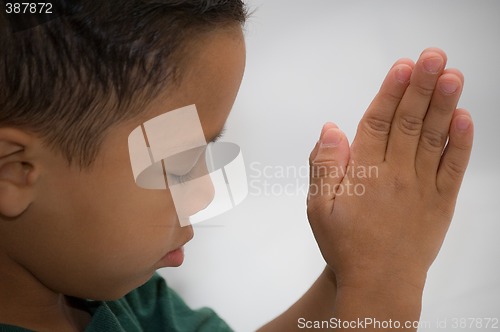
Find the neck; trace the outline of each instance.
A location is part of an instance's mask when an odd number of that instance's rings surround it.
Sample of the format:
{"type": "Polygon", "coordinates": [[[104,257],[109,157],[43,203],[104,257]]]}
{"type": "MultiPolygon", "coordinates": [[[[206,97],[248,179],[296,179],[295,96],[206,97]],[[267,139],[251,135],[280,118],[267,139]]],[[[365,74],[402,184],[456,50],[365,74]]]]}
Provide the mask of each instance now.
{"type": "Polygon", "coordinates": [[[2,271],[0,278],[0,323],[24,328],[37,331],[83,331],[90,321],[91,317],[87,312],[69,303],[64,295],[53,291],[47,287],[26,269],[12,260],[6,255],[0,252],[0,271],[2,271]]]}

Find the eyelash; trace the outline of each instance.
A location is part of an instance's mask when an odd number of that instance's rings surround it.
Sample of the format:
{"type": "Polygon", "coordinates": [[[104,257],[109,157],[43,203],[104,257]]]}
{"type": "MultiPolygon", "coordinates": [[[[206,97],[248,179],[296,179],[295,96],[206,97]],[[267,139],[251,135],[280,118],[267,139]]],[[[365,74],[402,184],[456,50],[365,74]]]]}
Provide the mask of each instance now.
{"type": "Polygon", "coordinates": [[[170,176],[178,183],[184,183],[189,181],[193,179],[193,176],[192,171],[189,171],[189,172],[183,175],[178,176],[180,175],[170,174],[170,176]]]}
{"type": "MultiPolygon", "coordinates": [[[[190,170],[190,171],[183,175],[169,174],[168,175],[172,178],[178,183],[184,183],[189,181],[193,179],[194,178],[193,173],[193,169],[190,170]]],[[[209,143],[209,144],[213,144],[224,135],[225,127],[220,134],[209,143]]]]}

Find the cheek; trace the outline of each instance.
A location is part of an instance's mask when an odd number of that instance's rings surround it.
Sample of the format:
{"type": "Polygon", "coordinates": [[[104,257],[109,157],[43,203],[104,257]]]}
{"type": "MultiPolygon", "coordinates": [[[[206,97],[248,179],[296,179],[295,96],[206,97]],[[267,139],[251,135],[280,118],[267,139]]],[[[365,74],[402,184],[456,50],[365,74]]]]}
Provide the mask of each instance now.
{"type": "Polygon", "coordinates": [[[110,249],[127,250],[131,256],[135,247],[139,253],[145,254],[145,251],[162,251],[168,243],[175,240],[180,228],[175,209],[168,191],[164,190],[148,190],[137,187],[134,182],[118,182],[108,184],[103,194],[94,207],[96,222],[89,221],[107,237],[110,249]]]}
{"type": "Polygon", "coordinates": [[[32,248],[38,248],[36,258],[29,249],[24,257],[33,274],[52,288],[69,295],[92,298],[112,298],[127,292],[143,283],[155,271],[154,267],[165,253],[184,241],[185,233],[180,227],[169,193],[165,191],[156,191],[140,189],[132,182],[115,180],[101,181],[90,178],[80,179],[71,187],[67,181],[38,202],[39,210],[32,210],[33,214],[40,217],[32,228],[28,237],[32,248]],[[77,184],[79,190],[73,190],[77,184]]]}
{"type": "Polygon", "coordinates": [[[77,227],[86,227],[89,231],[89,236],[95,239],[103,249],[112,255],[126,261],[123,265],[127,265],[132,267],[144,265],[149,263],[153,264],[165,254],[165,250],[170,248],[172,244],[178,243],[182,233],[170,193],[166,190],[150,190],[141,188],[135,183],[129,161],[128,151],[118,151],[117,156],[104,158],[102,162],[102,168],[96,168],[94,172],[82,175],[77,182],[80,186],[77,195],[85,195],[84,200],[73,197],[72,201],[78,201],[76,208],[78,214],[83,214],[82,219],[77,227]]]}

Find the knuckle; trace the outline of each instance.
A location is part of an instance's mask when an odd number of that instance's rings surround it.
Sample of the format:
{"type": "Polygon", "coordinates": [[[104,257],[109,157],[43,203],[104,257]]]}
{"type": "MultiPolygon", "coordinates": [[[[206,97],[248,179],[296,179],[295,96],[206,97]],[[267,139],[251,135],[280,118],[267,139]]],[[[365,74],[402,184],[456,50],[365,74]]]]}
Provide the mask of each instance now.
{"type": "Polygon", "coordinates": [[[361,129],[371,137],[380,140],[386,140],[389,134],[391,127],[391,122],[383,119],[371,116],[366,118],[360,123],[361,129]]]}
{"type": "Polygon", "coordinates": [[[447,139],[448,135],[437,130],[426,128],[424,127],[421,135],[422,147],[427,150],[431,152],[441,152],[444,147],[447,139]]]}
{"type": "Polygon", "coordinates": [[[448,116],[454,112],[455,108],[450,102],[452,100],[448,100],[449,105],[441,104],[433,105],[432,110],[434,112],[441,115],[448,116]]]}
{"type": "Polygon", "coordinates": [[[393,91],[394,90],[390,90],[388,91],[380,91],[379,93],[382,99],[390,104],[399,104],[402,98],[402,94],[398,94],[393,91]]]}
{"type": "Polygon", "coordinates": [[[457,150],[463,155],[466,156],[464,155],[470,154],[470,152],[472,149],[472,143],[470,142],[462,142],[459,144],[455,143],[454,145],[453,143],[453,148],[457,150]]]}
{"type": "Polygon", "coordinates": [[[411,136],[416,136],[420,135],[423,123],[423,120],[417,117],[410,115],[403,115],[398,118],[397,123],[398,128],[405,134],[411,136]]]}
{"type": "Polygon", "coordinates": [[[445,165],[448,174],[453,178],[458,179],[462,177],[466,170],[466,165],[462,162],[458,160],[452,159],[447,161],[446,166],[445,165]]]}
{"type": "Polygon", "coordinates": [[[339,166],[329,161],[313,161],[311,164],[310,171],[310,175],[311,179],[320,178],[330,178],[334,177],[334,178],[338,177],[341,173],[339,166]]]}
{"type": "Polygon", "coordinates": [[[434,93],[435,87],[436,86],[432,85],[419,84],[414,86],[415,91],[421,96],[426,97],[431,97],[434,93]]]}

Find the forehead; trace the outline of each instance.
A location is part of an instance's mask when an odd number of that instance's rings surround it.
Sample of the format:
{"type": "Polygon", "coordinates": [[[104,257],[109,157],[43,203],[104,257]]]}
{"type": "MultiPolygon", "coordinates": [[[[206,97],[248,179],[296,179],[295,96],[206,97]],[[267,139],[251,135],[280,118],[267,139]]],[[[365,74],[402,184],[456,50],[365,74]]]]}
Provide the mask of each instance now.
{"type": "Polygon", "coordinates": [[[207,141],[221,131],[231,110],[242,79],[245,66],[245,48],[243,35],[240,27],[229,30],[222,30],[209,33],[205,33],[194,39],[188,44],[185,58],[180,73],[180,84],[176,87],[150,104],[141,121],[146,121],[164,113],[190,105],[195,104],[207,141]]]}

